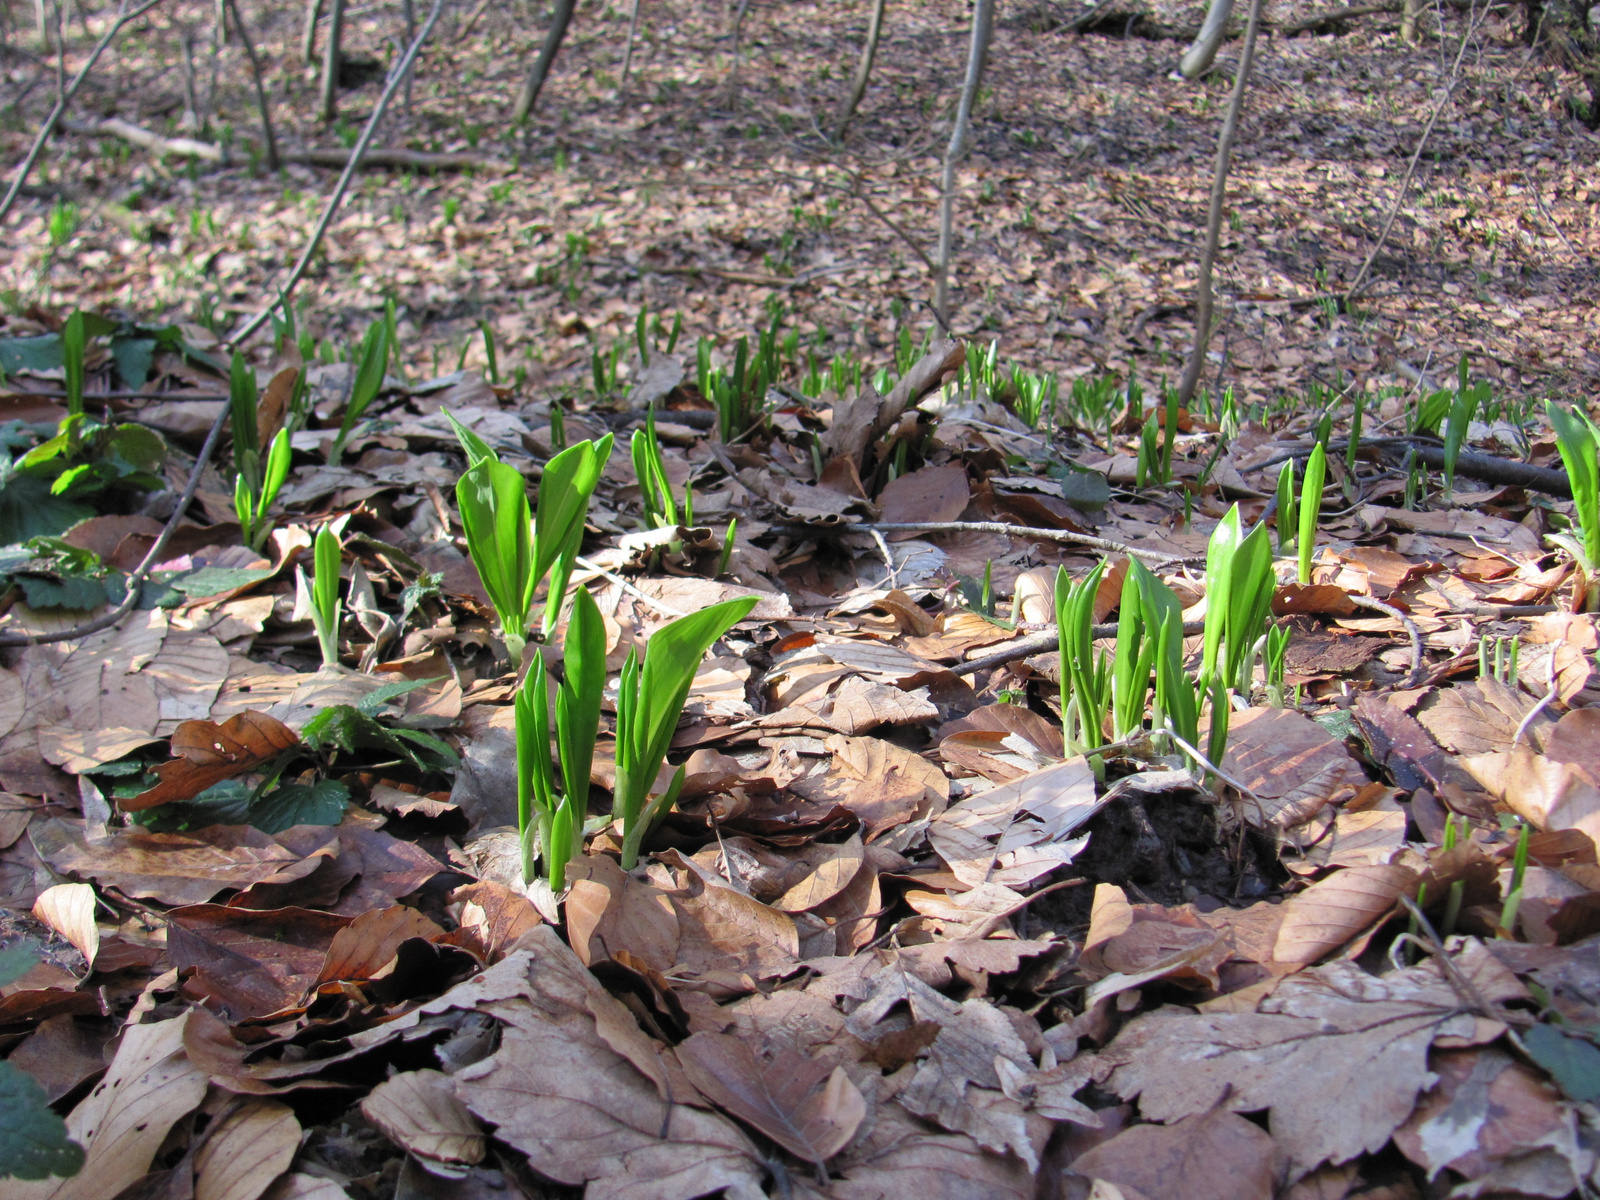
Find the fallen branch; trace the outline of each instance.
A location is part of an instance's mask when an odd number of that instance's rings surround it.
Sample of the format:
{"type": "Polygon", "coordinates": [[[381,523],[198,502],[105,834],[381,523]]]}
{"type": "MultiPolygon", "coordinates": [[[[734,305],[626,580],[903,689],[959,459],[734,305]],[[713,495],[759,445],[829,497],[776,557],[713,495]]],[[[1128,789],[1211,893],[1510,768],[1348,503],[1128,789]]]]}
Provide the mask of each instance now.
{"type": "MultiPolygon", "coordinates": [[[[159,154],[193,158],[226,165],[229,160],[228,152],[221,146],[183,137],[167,137],[119,118],[108,118],[94,123],[63,119],[59,124],[67,132],[85,136],[114,136],[159,154]]],[[[428,171],[477,170],[504,174],[516,169],[508,161],[470,153],[435,153],[401,149],[371,149],[360,156],[360,166],[428,171]]],[[[344,148],[307,148],[280,154],[282,161],[326,168],[342,168],[348,166],[355,151],[344,148]]]]}
{"type": "Polygon", "coordinates": [[[1422,650],[1422,637],[1419,628],[1413,619],[1401,609],[1372,597],[1351,593],[1348,598],[1357,607],[1379,612],[1400,622],[1407,633],[1410,646],[1410,664],[1404,685],[1407,689],[1417,687],[1421,680],[1423,671],[1422,650]]]}
{"type": "Polygon", "coordinates": [[[1272,27],[1277,34],[1287,38],[1310,32],[1320,32],[1344,22],[1369,15],[1401,13],[1403,5],[1396,0],[1384,3],[1353,5],[1277,25],[1272,27]]]}
{"type": "MultiPolygon", "coordinates": [[[[1570,481],[1565,471],[1486,455],[1463,452],[1458,455],[1455,470],[1458,475],[1494,485],[1523,487],[1544,494],[1568,499],[1572,497],[1570,481]]],[[[1444,451],[1442,446],[1423,441],[1416,437],[1363,438],[1358,446],[1393,452],[1409,451],[1426,466],[1440,468],[1444,467],[1444,451]]],[[[1242,469],[1242,473],[1252,474],[1293,459],[1303,458],[1310,452],[1309,448],[1275,456],[1242,469]]],[[[1335,439],[1328,444],[1328,451],[1333,454],[1343,453],[1349,443],[1335,439]]]]}
{"type": "MultiPolygon", "coordinates": [[[[1024,658],[1059,649],[1059,634],[1056,626],[1051,625],[1048,629],[1008,643],[1004,648],[983,656],[967,660],[951,668],[955,675],[964,676],[1024,658]]],[[[1116,637],[1119,625],[1113,622],[1091,626],[1091,637],[1095,639],[1116,637]]],[[[1184,622],[1183,629],[1184,636],[1195,636],[1204,632],[1204,621],[1184,622]]]]}

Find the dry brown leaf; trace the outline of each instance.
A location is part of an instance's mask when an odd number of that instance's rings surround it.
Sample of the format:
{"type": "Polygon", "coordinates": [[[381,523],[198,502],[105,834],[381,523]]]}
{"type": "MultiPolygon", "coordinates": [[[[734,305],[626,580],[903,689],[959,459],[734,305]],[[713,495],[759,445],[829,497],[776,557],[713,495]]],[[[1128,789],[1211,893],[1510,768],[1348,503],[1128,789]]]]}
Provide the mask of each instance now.
{"type": "Polygon", "coordinates": [[[204,1097],[209,1078],[187,1060],[183,1045],[186,1016],[167,1020],[125,1027],[121,1044],[102,1081],[67,1116],[68,1135],[85,1147],[86,1158],[81,1172],[70,1178],[26,1182],[10,1180],[4,1188],[6,1200],[99,1200],[113,1196],[145,1175],[173,1125],[193,1111],[204,1097]]]}
{"type": "Polygon", "coordinates": [[[1232,715],[1223,767],[1264,803],[1245,802],[1241,811],[1246,820],[1259,827],[1299,824],[1307,811],[1352,794],[1367,783],[1367,776],[1340,741],[1308,717],[1288,709],[1256,708],[1232,715]]]}
{"type": "Polygon", "coordinates": [[[1277,1153],[1272,1137],[1258,1126],[1225,1109],[1215,1109],[1165,1125],[1136,1125],[1095,1146],[1073,1161],[1071,1171],[1088,1179],[1106,1180],[1125,1189],[1130,1187],[1149,1200],[1273,1200],[1277,1178],[1277,1153]]]}
{"type": "Polygon", "coordinates": [[[219,725],[208,720],[189,720],[180,725],[172,736],[172,752],[177,758],[154,769],[162,782],[120,805],[128,811],[137,811],[171,802],[191,799],[214,784],[265,764],[284,751],[298,744],[298,735],[274,717],[262,712],[249,711],[238,715],[219,725]]]}
{"type": "Polygon", "coordinates": [[[64,938],[84,956],[86,968],[92,967],[101,940],[95,917],[97,900],[93,889],[89,884],[56,884],[42,891],[33,905],[33,915],[64,938]]]}
{"type": "MultiPolygon", "coordinates": [[[[1502,1027],[1462,1011],[1459,996],[1432,961],[1376,978],[1342,960],[1286,978],[1255,1012],[1193,1014],[1167,1008],[1135,1019],[1101,1056],[1114,1068],[1106,1086],[1127,1100],[1137,1096],[1145,1119],[1168,1123],[1221,1106],[1236,1112],[1268,1111],[1272,1133],[1291,1165],[1291,1182],[1327,1160],[1336,1163],[1379,1149],[1414,1109],[1417,1095],[1429,1082],[1428,1049],[1437,1037],[1453,1037],[1468,1045],[1497,1038],[1502,1027]]],[[[1456,967],[1487,999],[1506,1001],[1526,992],[1474,940],[1455,959],[1456,967]]]]}
{"type": "Polygon", "coordinates": [[[488,963],[496,962],[527,932],[542,922],[542,918],[527,897],[502,884],[482,880],[456,889],[450,893],[449,899],[457,927],[446,939],[471,951],[488,963]]]}
{"type": "Polygon", "coordinates": [[[396,1144],[431,1164],[473,1164],[483,1160],[486,1150],[485,1132],[455,1092],[450,1076],[437,1070],[427,1069],[397,1073],[374,1089],[361,1103],[361,1111],[396,1144]]]}
{"type": "Polygon", "coordinates": [[[746,1037],[699,1031],[677,1047],[676,1054],[691,1082],[709,1099],[725,1111],[747,1122],[800,1158],[815,1163],[826,1162],[853,1138],[866,1112],[865,1101],[843,1070],[781,1046],[763,1057],[746,1037]]]}
{"type": "Polygon", "coordinates": [[[1400,895],[1414,893],[1418,877],[1415,871],[1400,865],[1383,864],[1343,869],[1291,898],[1286,904],[1273,955],[1274,960],[1288,964],[1309,964],[1350,941],[1394,908],[1400,895]]]}
{"type": "Polygon", "coordinates": [[[841,844],[815,843],[802,852],[797,860],[809,868],[804,877],[791,885],[784,894],[773,902],[773,907],[785,913],[805,912],[818,908],[846,889],[863,866],[864,854],[859,833],[841,844]]]}
{"type": "Polygon", "coordinates": [[[334,935],[321,971],[315,981],[319,984],[330,981],[365,981],[375,977],[391,962],[400,944],[409,938],[418,937],[431,941],[444,933],[443,929],[416,909],[398,905],[364,913],[334,935]]]}
{"type": "Polygon", "coordinates": [[[970,886],[992,881],[1017,889],[1073,859],[1087,839],[1069,840],[1069,835],[1095,814],[1104,801],[1096,797],[1094,773],[1081,755],[1034,772],[957,803],[935,818],[928,830],[929,842],[959,880],[970,886]]]}
{"type": "Polygon", "coordinates": [[[194,1200],[257,1200],[288,1168],[300,1146],[301,1128],[290,1107],[278,1101],[255,1097],[222,1118],[195,1156],[194,1200]]]}
{"type": "MultiPolygon", "coordinates": [[[[971,500],[965,465],[955,462],[937,466],[926,466],[897,477],[884,486],[877,499],[881,520],[890,523],[913,522],[944,522],[957,520],[971,500]]],[[[892,542],[919,536],[914,531],[886,534],[892,542]]]]}
{"type": "Polygon", "coordinates": [[[791,790],[811,801],[838,803],[859,816],[867,842],[914,817],[939,811],[949,799],[949,781],[937,767],[903,747],[879,738],[855,738],[836,735],[829,737],[824,746],[834,758],[823,773],[791,783],[791,790]]]}
{"type": "Polygon", "coordinates": [[[1433,1179],[1446,1167],[1469,1181],[1484,1181],[1471,1192],[1498,1191],[1494,1179],[1512,1160],[1538,1158],[1537,1170],[1552,1177],[1550,1190],[1506,1188],[1523,1194],[1556,1197],[1569,1195],[1579,1184],[1574,1162],[1579,1156],[1575,1114],[1543,1076],[1494,1047],[1436,1052],[1430,1063],[1439,1078],[1407,1121],[1394,1134],[1395,1145],[1433,1179]]]}
{"type": "Polygon", "coordinates": [[[103,886],[114,887],[128,895],[174,905],[202,903],[223,890],[268,882],[291,882],[309,876],[324,860],[298,854],[273,838],[250,827],[214,826],[187,833],[151,833],[135,829],[110,829],[104,839],[90,843],[80,822],[54,818],[30,825],[29,835],[39,856],[59,873],[89,876],[103,886]]]}
{"type": "Polygon", "coordinates": [[[295,1172],[284,1176],[264,1195],[263,1200],[349,1200],[349,1194],[333,1180],[304,1173],[295,1172]]]}
{"type": "Polygon", "coordinates": [[[513,954],[500,965],[521,964],[527,995],[483,1004],[502,1024],[500,1046],[493,1056],[456,1073],[456,1091],[472,1112],[496,1126],[496,1138],[528,1156],[531,1168],[550,1178],[571,1185],[589,1185],[588,1196],[640,1200],[688,1200],[724,1189],[730,1200],[756,1200],[764,1196],[759,1153],[727,1118],[661,1099],[655,1084],[601,1038],[590,1010],[597,1006],[617,1009],[616,1022],[634,1021],[547,926],[532,930],[523,943],[533,961],[513,954]]]}

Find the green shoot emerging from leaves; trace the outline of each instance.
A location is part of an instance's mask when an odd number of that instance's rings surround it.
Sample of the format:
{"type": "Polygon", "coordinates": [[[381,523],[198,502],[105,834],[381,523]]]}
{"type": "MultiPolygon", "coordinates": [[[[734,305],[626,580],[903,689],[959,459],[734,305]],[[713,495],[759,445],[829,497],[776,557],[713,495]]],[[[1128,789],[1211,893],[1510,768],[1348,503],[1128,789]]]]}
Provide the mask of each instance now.
{"type": "Polygon", "coordinates": [[[1556,434],[1558,448],[1572,491],[1577,536],[1558,534],[1549,538],[1573,555],[1584,575],[1583,609],[1593,612],[1600,607],[1600,430],[1581,407],[1569,411],[1547,400],[1546,411],[1556,434]]]}
{"type": "Polygon", "coordinates": [[[758,602],[755,596],[720,603],[678,619],[656,631],[647,642],[642,663],[631,651],[622,669],[617,705],[616,752],[616,779],[613,812],[623,825],[622,867],[629,871],[636,865],[644,836],[675,802],[685,774],[681,766],[666,791],[654,797],[650,794],[664,761],[696,671],[706,651],[735,624],[746,617],[758,602]]]}
{"type": "Polygon", "coordinates": [[[338,592],[342,551],[339,537],[326,525],[319,532],[314,543],[314,569],[313,580],[308,590],[302,568],[297,567],[297,577],[302,593],[309,596],[311,616],[320,646],[324,667],[337,666],[339,661],[338,640],[342,604],[338,592]]]}

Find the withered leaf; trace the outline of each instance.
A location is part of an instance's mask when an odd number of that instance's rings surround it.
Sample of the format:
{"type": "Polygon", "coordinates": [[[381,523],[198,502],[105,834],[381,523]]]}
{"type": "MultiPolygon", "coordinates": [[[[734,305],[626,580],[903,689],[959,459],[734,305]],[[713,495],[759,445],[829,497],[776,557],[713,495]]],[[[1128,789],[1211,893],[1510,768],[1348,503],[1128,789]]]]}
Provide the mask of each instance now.
{"type": "Polygon", "coordinates": [[[1072,1164],[1072,1171],[1086,1178],[1106,1180],[1153,1200],[1271,1200],[1275,1193],[1277,1155],[1272,1136],[1246,1119],[1224,1109],[1214,1109],[1165,1126],[1149,1124],[1133,1126],[1083,1153],[1072,1164]]]}
{"type": "Polygon", "coordinates": [[[832,1067],[782,1046],[763,1059],[748,1038],[700,1031],[677,1047],[677,1056],[692,1083],[713,1103],[761,1131],[798,1157],[813,1162],[824,1162],[844,1147],[854,1135],[866,1111],[864,1099],[841,1067],[832,1067]]]}
{"type": "Polygon", "coordinates": [[[161,783],[120,804],[129,811],[137,811],[168,803],[190,799],[217,783],[263,765],[299,743],[298,735],[275,717],[254,710],[235,715],[220,725],[206,720],[184,721],[172,735],[172,752],[177,758],[154,769],[161,783]]]}
{"type": "Polygon", "coordinates": [[[1311,963],[1360,934],[1394,907],[1400,895],[1415,892],[1417,873],[1401,865],[1377,864],[1342,869],[1287,901],[1273,956],[1276,961],[1297,964],[1311,963]]]}

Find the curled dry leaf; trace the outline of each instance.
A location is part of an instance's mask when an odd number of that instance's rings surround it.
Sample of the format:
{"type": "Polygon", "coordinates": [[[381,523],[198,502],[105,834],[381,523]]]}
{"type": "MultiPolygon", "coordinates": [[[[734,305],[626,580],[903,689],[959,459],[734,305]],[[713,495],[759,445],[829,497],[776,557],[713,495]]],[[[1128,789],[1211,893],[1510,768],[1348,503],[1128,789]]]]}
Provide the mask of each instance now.
{"type": "Polygon", "coordinates": [[[1095,777],[1085,758],[1078,756],[1031,773],[951,806],[933,820],[928,832],[929,842],[959,880],[972,887],[987,882],[1019,888],[1071,860],[1088,840],[1067,837],[1097,812],[1105,800],[1096,797],[1095,777]]]}
{"type": "Polygon", "coordinates": [[[95,919],[96,897],[93,888],[87,884],[56,884],[40,893],[32,909],[34,916],[63,937],[84,956],[86,968],[92,967],[100,943],[100,933],[95,919]]]}
{"type": "Polygon", "coordinates": [[[1220,1107],[1164,1126],[1149,1124],[1133,1126],[1085,1152],[1072,1162],[1072,1172],[1089,1179],[1108,1181],[1150,1200],[1273,1200],[1277,1176],[1277,1152],[1272,1136],[1255,1124],[1220,1107]]]}
{"type": "Polygon", "coordinates": [[[236,715],[220,725],[206,720],[190,720],[179,725],[172,738],[172,752],[177,758],[154,769],[162,782],[122,804],[126,810],[137,811],[167,803],[191,799],[214,784],[265,764],[284,751],[298,744],[298,735],[276,718],[261,712],[249,711],[236,715]]]}
{"type": "Polygon", "coordinates": [[[1413,894],[1419,876],[1409,868],[1400,865],[1382,864],[1342,869],[1288,900],[1273,954],[1275,961],[1291,964],[1309,964],[1350,941],[1392,910],[1401,894],[1413,894]]]}
{"type": "Polygon", "coordinates": [[[443,929],[416,909],[395,905],[388,908],[364,913],[335,934],[316,982],[370,980],[392,961],[401,942],[414,937],[432,940],[443,934],[443,929]]]}
{"type": "Polygon", "coordinates": [[[1258,708],[1235,714],[1230,722],[1223,768],[1260,798],[1262,804],[1246,803],[1240,811],[1247,821],[1259,827],[1295,825],[1328,802],[1353,795],[1368,779],[1341,742],[1308,717],[1287,709],[1258,708]]]}
{"type": "Polygon", "coordinates": [[[300,1144],[301,1128],[291,1108],[278,1101],[255,1097],[222,1118],[195,1155],[194,1200],[257,1200],[288,1168],[300,1144]]]}
{"type": "Polygon", "coordinates": [[[1579,830],[1600,843],[1600,710],[1584,708],[1569,710],[1545,735],[1544,753],[1537,753],[1525,743],[1514,744],[1510,749],[1462,758],[1462,765],[1491,792],[1540,830],[1579,830]]]}
{"type": "Polygon", "coordinates": [[[762,1058],[746,1037],[699,1031],[677,1047],[677,1056],[691,1082],[709,1099],[731,1115],[740,1118],[800,1158],[815,1163],[827,1161],[853,1138],[866,1112],[865,1100],[843,1070],[783,1047],[762,1058]]]}
{"type": "Polygon", "coordinates": [[[449,1074],[429,1069],[398,1073],[372,1091],[361,1103],[362,1112],[396,1144],[423,1160],[430,1169],[451,1172],[442,1164],[472,1164],[482,1161],[487,1147],[483,1129],[455,1093],[449,1074]]]}

